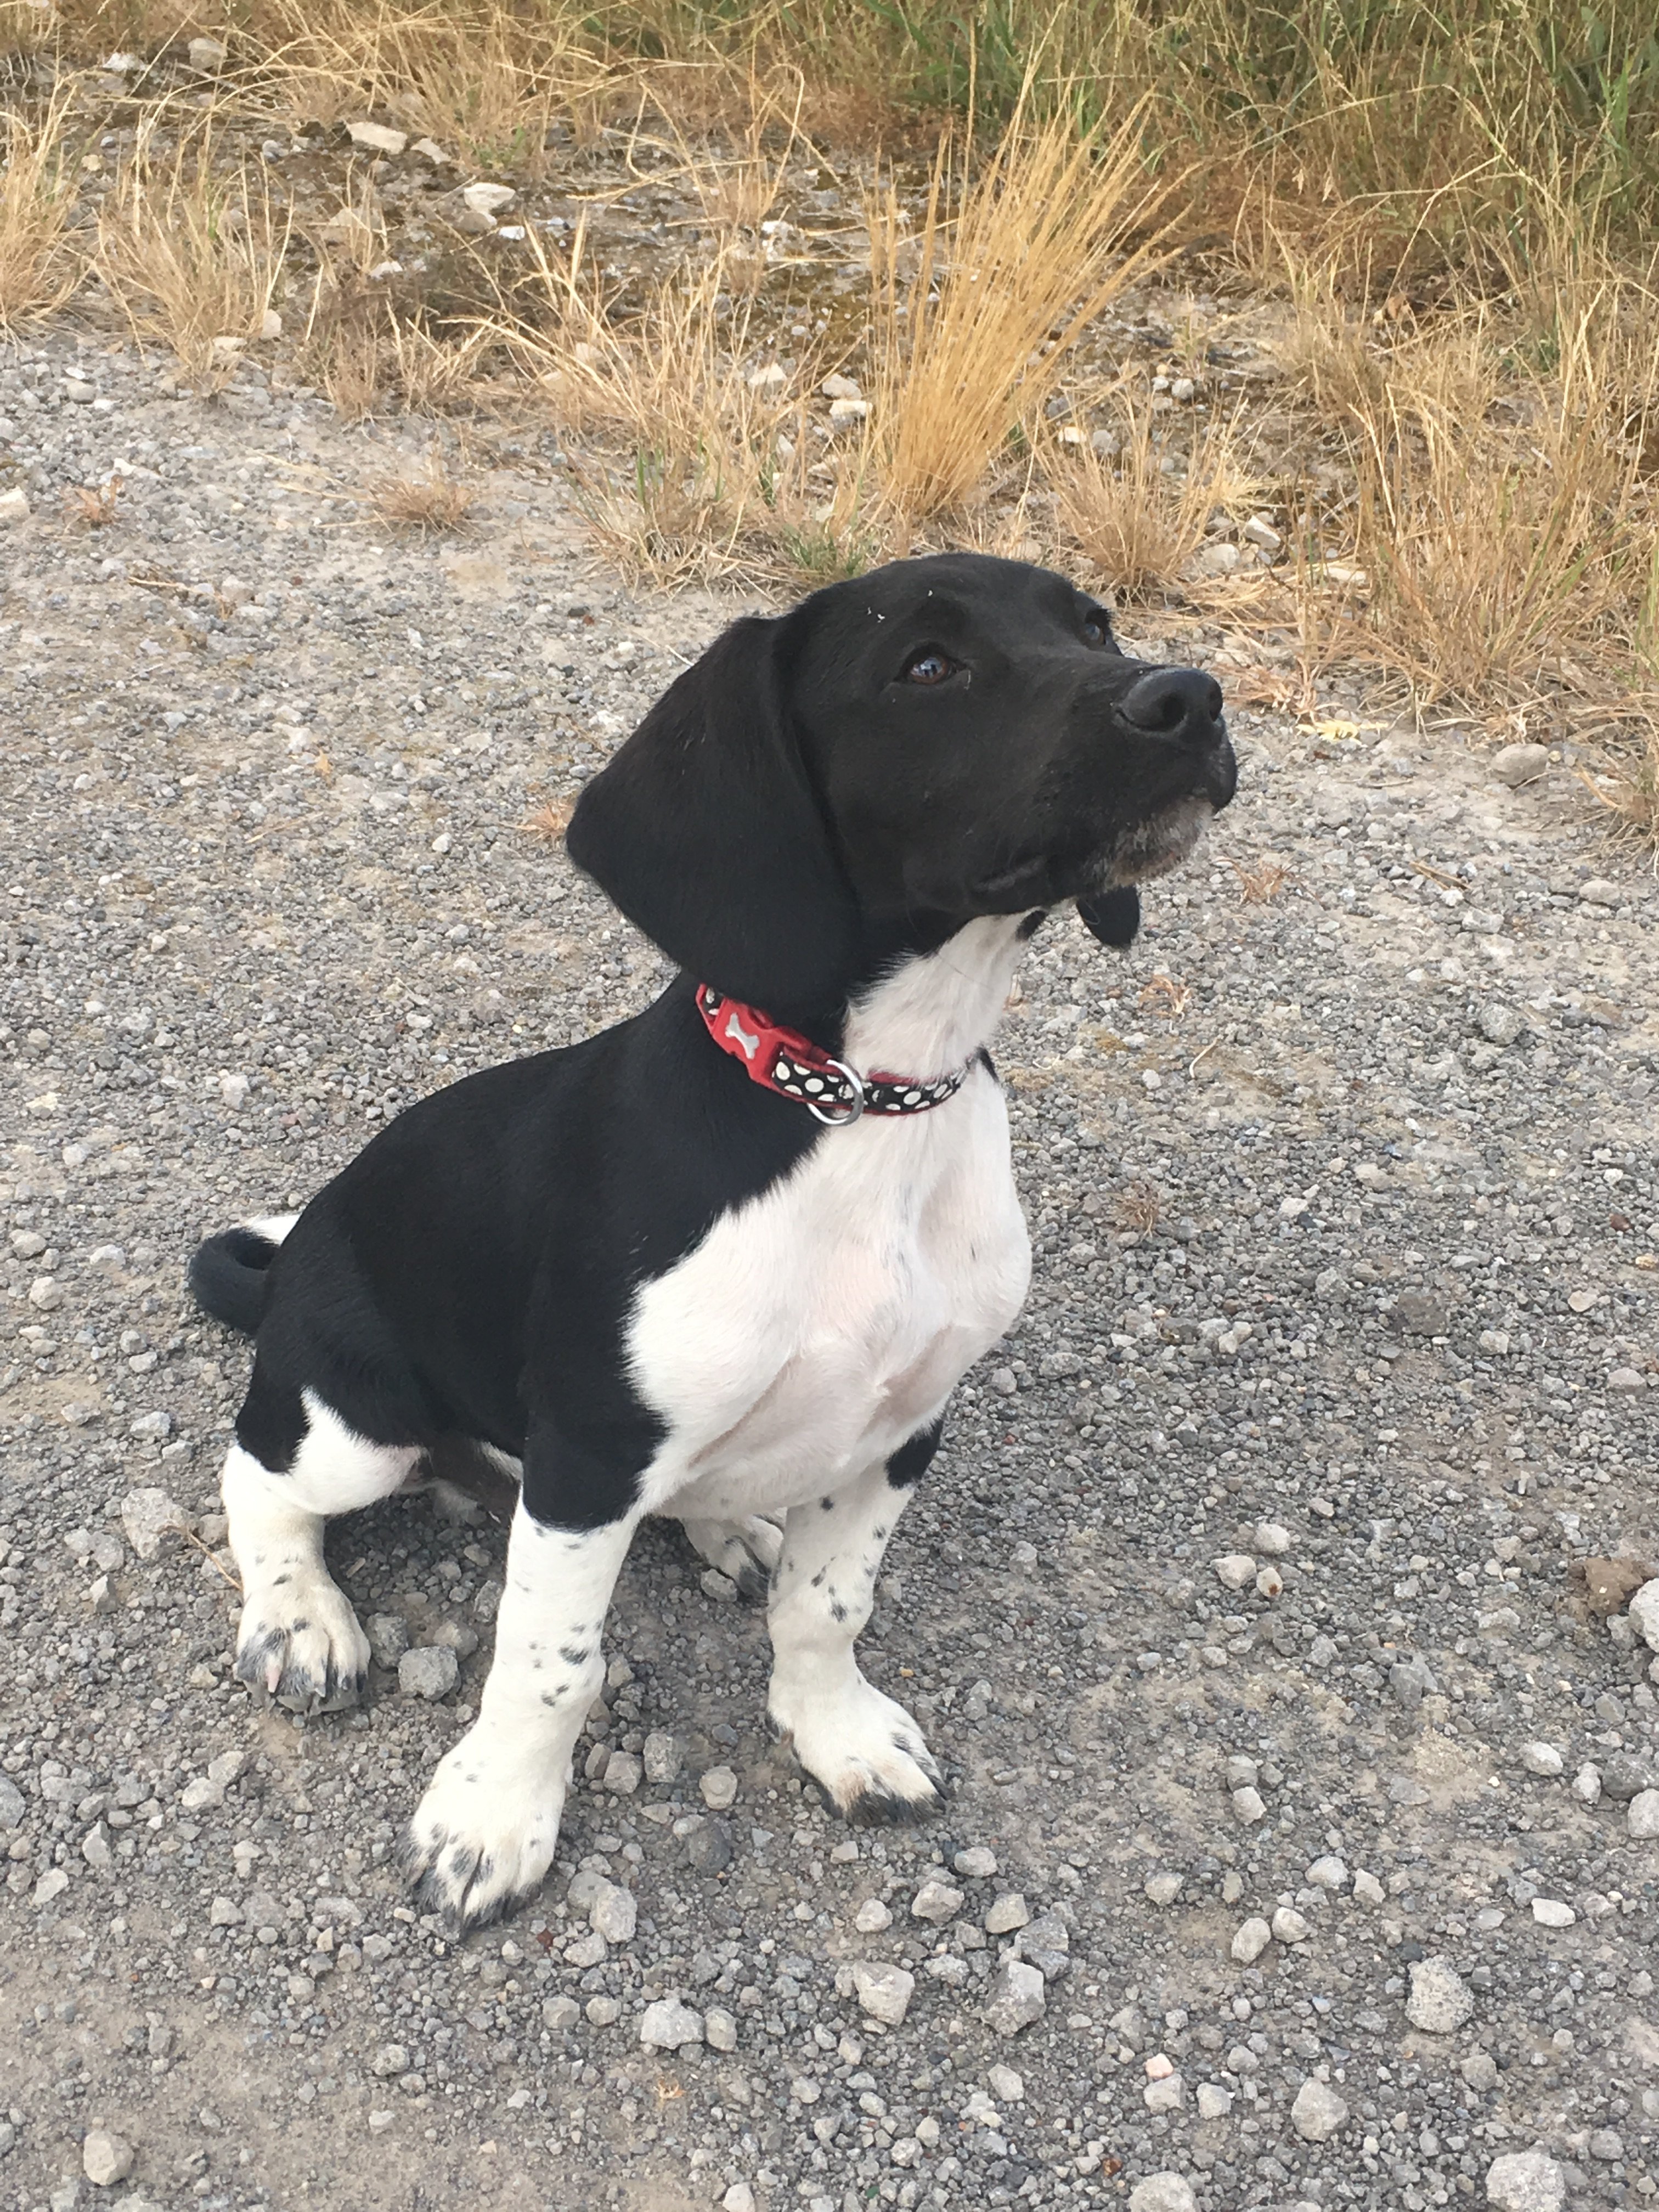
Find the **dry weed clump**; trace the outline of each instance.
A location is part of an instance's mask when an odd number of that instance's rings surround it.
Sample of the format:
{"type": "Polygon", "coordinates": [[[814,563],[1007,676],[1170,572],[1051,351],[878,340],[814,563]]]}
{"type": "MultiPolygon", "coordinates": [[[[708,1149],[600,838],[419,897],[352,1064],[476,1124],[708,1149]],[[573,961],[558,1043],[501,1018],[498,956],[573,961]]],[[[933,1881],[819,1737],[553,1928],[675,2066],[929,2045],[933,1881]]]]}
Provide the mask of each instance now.
{"type": "Polygon", "coordinates": [[[870,345],[874,364],[870,451],[883,498],[902,532],[952,514],[975,491],[1016,427],[1032,425],[1058,382],[1076,337],[1152,259],[1146,232],[1166,194],[1148,179],[1136,117],[1105,142],[1091,131],[1079,136],[1066,115],[1036,125],[1022,105],[984,168],[970,177],[953,167],[948,139],[935,164],[927,211],[918,234],[908,236],[898,194],[890,185],[869,208],[873,299],[870,345]]]}
{"type": "Polygon", "coordinates": [[[372,510],[381,521],[395,528],[428,532],[459,531],[465,526],[477,495],[473,488],[449,473],[440,449],[434,445],[421,467],[382,473],[370,480],[366,489],[372,510]]]}
{"type": "Polygon", "coordinates": [[[52,316],[67,302],[82,276],[82,254],[72,226],[75,207],[76,160],[66,141],[71,101],[67,91],[55,94],[33,120],[15,108],[0,112],[0,333],[9,333],[52,316]]]}
{"type": "Polygon", "coordinates": [[[1159,418],[1135,407],[1124,407],[1114,450],[1098,451],[1093,443],[1058,448],[1052,474],[1059,518],[1068,544],[1097,572],[1117,601],[1130,601],[1174,587],[1203,544],[1212,518],[1218,509],[1230,514],[1247,504],[1255,482],[1245,460],[1241,419],[1212,421],[1196,435],[1183,465],[1164,466],[1176,458],[1158,430],[1159,418]]]}
{"type": "Polygon", "coordinates": [[[265,334],[287,245],[288,226],[274,211],[262,178],[256,182],[246,163],[222,161],[211,122],[179,136],[169,152],[157,147],[160,117],[152,114],[141,127],[135,144],[99,211],[93,261],[94,271],[139,343],[165,343],[199,386],[215,387],[230,380],[243,347],[265,334]]]}

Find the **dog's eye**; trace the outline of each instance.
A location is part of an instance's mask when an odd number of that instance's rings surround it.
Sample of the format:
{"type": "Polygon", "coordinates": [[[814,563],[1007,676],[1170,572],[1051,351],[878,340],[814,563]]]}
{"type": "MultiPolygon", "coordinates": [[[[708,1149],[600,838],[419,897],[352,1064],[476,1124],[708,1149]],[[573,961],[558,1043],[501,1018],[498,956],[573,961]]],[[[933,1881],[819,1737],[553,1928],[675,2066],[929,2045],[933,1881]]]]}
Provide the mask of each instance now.
{"type": "Polygon", "coordinates": [[[1095,615],[1085,618],[1082,627],[1082,634],[1085,642],[1092,647],[1103,645],[1109,641],[1109,630],[1103,619],[1095,615]]]}
{"type": "Polygon", "coordinates": [[[945,681],[956,672],[957,665],[941,651],[930,647],[922,650],[913,656],[904,668],[902,678],[905,682],[922,685],[936,685],[945,681]]]}

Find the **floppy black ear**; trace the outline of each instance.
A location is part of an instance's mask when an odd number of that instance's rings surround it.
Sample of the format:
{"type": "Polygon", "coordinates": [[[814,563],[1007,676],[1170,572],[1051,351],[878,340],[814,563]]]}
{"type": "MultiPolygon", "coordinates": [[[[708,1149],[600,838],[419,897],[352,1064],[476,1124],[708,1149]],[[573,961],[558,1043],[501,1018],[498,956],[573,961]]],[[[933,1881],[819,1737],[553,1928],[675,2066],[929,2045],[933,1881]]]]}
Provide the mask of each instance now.
{"type": "Polygon", "coordinates": [[[1141,917],[1139,887],[1128,885],[1078,898],[1077,909],[1080,919],[1099,942],[1117,948],[1127,948],[1139,933],[1141,917]]]}
{"type": "Polygon", "coordinates": [[[740,620],[678,678],[578,800],[566,837],[568,854],[649,939],[698,980],[773,1013],[823,1012],[839,1006],[855,967],[857,913],[795,738],[786,696],[787,618],[740,620]]]}

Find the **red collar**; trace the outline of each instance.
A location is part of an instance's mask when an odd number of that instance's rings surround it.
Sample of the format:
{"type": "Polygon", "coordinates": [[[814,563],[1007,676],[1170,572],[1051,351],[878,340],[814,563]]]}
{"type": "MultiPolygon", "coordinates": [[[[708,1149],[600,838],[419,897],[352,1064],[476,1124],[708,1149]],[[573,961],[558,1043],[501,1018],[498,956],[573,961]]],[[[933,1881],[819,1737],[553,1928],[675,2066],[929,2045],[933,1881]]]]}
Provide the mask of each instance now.
{"type": "Polygon", "coordinates": [[[696,993],[698,1009],[715,1043],[743,1065],[751,1081],[803,1104],[821,1121],[835,1127],[855,1121],[864,1114],[896,1115],[920,1113],[943,1103],[960,1088],[974,1064],[971,1060],[949,1074],[924,1080],[876,1073],[865,1076],[822,1050],[802,1034],[776,1024],[763,1013],[704,984],[696,993]]]}

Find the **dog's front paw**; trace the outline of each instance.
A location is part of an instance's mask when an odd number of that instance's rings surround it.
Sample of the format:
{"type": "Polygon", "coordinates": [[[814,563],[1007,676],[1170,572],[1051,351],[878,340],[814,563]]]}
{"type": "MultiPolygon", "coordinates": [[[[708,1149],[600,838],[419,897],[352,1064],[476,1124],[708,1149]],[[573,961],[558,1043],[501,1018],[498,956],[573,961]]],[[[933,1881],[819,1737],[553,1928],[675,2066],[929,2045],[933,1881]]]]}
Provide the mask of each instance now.
{"type": "Polygon", "coordinates": [[[768,1709],[773,1723],[804,1769],[823,1787],[842,1817],[857,1825],[909,1822],[923,1819],[941,1808],[945,1788],[943,1778],[926,1744],[920,1727],[906,1710],[855,1674],[850,1686],[809,1690],[773,1687],[768,1709]]]}
{"type": "Polygon", "coordinates": [[[283,1582],[251,1589],[245,1602],[240,1626],[234,1673],[261,1699],[270,1699],[297,1713],[337,1711],[359,1703],[366,1685],[370,1653],[368,1643],[347,1599],[324,1571],[295,1566],[283,1582]]]}
{"type": "Polygon", "coordinates": [[[420,1910],[437,1914],[453,1936],[497,1919],[539,1887],[554,1857],[564,1798],[563,1779],[550,1780],[544,1771],[476,1726],[441,1762],[410,1824],[399,1855],[420,1910]]]}

